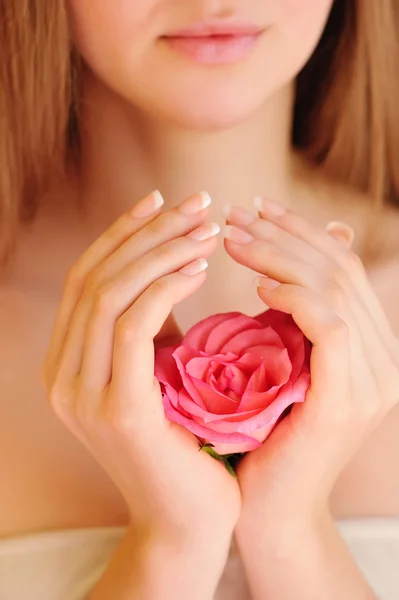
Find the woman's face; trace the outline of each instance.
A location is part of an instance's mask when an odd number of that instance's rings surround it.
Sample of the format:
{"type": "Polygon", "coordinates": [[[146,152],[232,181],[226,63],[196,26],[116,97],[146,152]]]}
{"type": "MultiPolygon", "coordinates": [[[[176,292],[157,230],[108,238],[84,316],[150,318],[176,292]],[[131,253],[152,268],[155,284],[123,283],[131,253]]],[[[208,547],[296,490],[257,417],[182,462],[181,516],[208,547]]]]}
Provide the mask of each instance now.
{"type": "Polygon", "coordinates": [[[184,126],[198,129],[227,127],[239,122],[261,106],[267,98],[295,77],[310,57],[323,31],[334,0],[68,0],[75,43],[90,68],[111,90],[148,115],[169,120],[184,126]],[[195,31],[182,31],[194,26],[195,31]]]}

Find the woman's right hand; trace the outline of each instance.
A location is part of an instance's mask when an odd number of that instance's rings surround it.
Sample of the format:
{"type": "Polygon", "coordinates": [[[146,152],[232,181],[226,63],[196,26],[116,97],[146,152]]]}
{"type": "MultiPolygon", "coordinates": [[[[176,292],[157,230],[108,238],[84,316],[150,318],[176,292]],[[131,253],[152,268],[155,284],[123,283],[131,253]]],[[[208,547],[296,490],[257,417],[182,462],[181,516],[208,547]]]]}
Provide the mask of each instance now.
{"type": "Polygon", "coordinates": [[[206,223],[208,196],[200,193],[188,199],[178,207],[163,213],[161,195],[155,191],[125,214],[82,255],[68,274],[43,371],[43,378],[50,401],[57,415],[90,451],[108,473],[122,493],[130,511],[133,527],[147,535],[166,538],[176,535],[195,542],[212,534],[213,541],[230,539],[239,516],[240,496],[237,483],[221,464],[199,450],[197,439],[184,429],[166,420],[159,384],[154,376],[154,339],[160,332],[169,339],[176,331],[161,331],[171,314],[172,307],[195,292],[205,281],[206,258],[215,251],[217,226],[206,223]]]}

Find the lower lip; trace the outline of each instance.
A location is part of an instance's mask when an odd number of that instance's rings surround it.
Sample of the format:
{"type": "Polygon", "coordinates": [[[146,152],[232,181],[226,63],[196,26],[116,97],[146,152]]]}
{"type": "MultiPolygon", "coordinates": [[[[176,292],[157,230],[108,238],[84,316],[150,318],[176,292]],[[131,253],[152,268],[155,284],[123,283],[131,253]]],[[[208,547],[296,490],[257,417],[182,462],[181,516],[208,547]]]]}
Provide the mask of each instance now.
{"type": "Polygon", "coordinates": [[[227,64],[236,62],[245,59],[256,45],[260,37],[260,33],[255,34],[237,35],[227,35],[196,37],[166,37],[164,39],[172,49],[199,63],[206,64],[227,64]]]}

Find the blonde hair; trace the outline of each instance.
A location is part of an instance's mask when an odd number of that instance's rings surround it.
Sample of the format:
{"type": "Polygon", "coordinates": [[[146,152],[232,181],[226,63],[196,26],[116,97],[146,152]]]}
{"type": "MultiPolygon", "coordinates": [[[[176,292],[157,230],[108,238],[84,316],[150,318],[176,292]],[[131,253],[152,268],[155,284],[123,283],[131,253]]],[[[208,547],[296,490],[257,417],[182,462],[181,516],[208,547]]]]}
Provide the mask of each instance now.
{"type": "MultiPolygon", "coordinates": [[[[379,207],[385,198],[396,202],[399,196],[399,118],[396,113],[399,105],[399,61],[398,40],[399,18],[396,0],[334,0],[331,15],[319,44],[310,60],[298,77],[293,136],[293,144],[312,161],[322,166],[329,174],[366,192],[379,207]]],[[[0,257],[12,248],[19,222],[33,217],[51,176],[64,171],[71,154],[78,146],[77,94],[74,82],[74,56],[71,44],[64,0],[0,0],[0,257]]]]}

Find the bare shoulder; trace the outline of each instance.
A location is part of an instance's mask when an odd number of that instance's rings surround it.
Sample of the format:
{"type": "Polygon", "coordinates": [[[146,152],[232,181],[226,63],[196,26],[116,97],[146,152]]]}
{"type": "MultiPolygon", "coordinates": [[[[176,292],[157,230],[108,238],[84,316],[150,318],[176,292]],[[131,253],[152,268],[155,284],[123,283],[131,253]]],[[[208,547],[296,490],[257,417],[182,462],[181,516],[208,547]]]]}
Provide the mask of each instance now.
{"type": "Polygon", "coordinates": [[[376,220],[376,224],[378,235],[378,244],[379,254],[375,261],[367,268],[369,277],[374,290],[383,306],[389,320],[396,333],[399,337],[399,306],[397,301],[399,294],[399,207],[391,206],[387,206],[381,214],[380,218],[376,220]]]}
{"type": "Polygon", "coordinates": [[[10,286],[1,285],[0,290],[0,414],[2,423],[19,423],[17,431],[14,431],[15,439],[20,436],[25,428],[29,428],[28,436],[32,435],[39,418],[53,419],[50,408],[46,400],[40,377],[42,365],[44,361],[50,336],[54,314],[54,308],[51,302],[38,294],[10,286]],[[32,412],[33,419],[17,419],[18,415],[28,416],[32,412]]]}
{"type": "Polygon", "coordinates": [[[324,227],[327,218],[348,223],[354,230],[356,235],[354,245],[354,250],[364,261],[371,284],[384,309],[395,331],[399,336],[399,306],[397,300],[399,293],[399,205],[386,204],[376,216],[372,208],[372,200],[366,195],[347,186],[319,178],[317,190],[323,202],[323,217],[320,221],[324,227]],[[364,251],[371,236],[375,236],[376,250],[375,255],[371,261],[367,261],[364,251]]]}
{"type": "Polygon", "coordinates": [[[70,528],[122,525],[127,521],[125,502],[105,472],[84,447],[57,418],[48,403],[40,378],[41,368],[44,361],[59,300],[42,291],[26,290],[0,285],[0,483],[2,491],[0,499],[0,537],[18,535],[32,532],[70,528]]]}
{"type": "Polygon", "coordinates": [[[0,359],[3,366],[14,362],[17,363],[29,357],[29,361],[24,363],[25,371],[31,371],[32,367],[36,366],[44,356],[50,335],[55,309],[54,303],[40,294],[32,292],[28,292],[3,284],[0,288],[0,359]]]}

